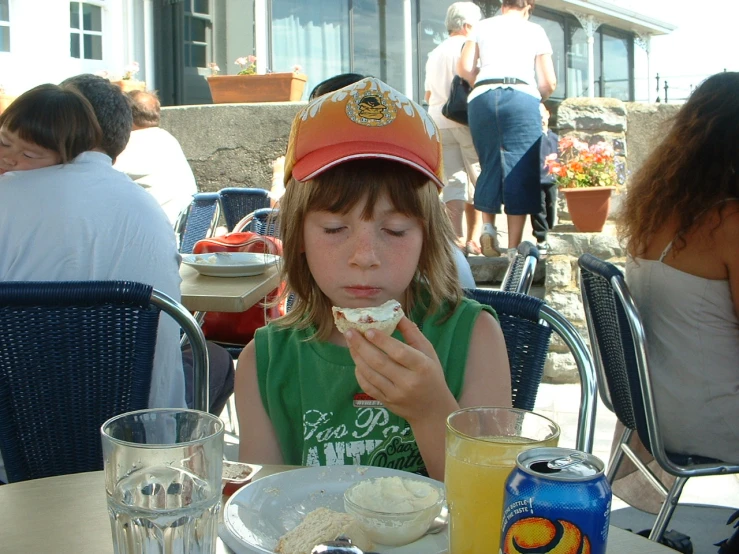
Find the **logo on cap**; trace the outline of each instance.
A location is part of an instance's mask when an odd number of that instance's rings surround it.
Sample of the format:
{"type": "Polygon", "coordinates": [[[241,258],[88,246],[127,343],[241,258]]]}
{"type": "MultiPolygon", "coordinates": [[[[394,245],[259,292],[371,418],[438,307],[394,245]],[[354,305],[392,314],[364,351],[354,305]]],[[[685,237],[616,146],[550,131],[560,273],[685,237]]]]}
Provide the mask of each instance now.
{"type": "Polygon", "coordinates": [[[388,91],[355,91],[351,93],[351,97],[347,103],[346,112],[349,118],[354,122],[361,125],[372,127],[378,127],[387,125],[393,122],[396,118],[397,112],[392,102],[388,100],[388,91]]]}

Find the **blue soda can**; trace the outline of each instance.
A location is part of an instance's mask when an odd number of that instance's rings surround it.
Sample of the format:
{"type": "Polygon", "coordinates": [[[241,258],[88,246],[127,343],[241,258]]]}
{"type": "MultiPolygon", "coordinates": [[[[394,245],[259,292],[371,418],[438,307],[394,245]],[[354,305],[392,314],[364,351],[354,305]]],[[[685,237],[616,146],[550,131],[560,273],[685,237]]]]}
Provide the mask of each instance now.
{"type": "Polygon", "coordinates": [[[612,491],[605,477],[603,461],[591,454],[571,449],[551,447],[529,449],[518,455],[516,466],[506,481],[500,546],[499,554],[522,554],[554,552],[558,554],[605,554],[612,497],[612,491]]]}

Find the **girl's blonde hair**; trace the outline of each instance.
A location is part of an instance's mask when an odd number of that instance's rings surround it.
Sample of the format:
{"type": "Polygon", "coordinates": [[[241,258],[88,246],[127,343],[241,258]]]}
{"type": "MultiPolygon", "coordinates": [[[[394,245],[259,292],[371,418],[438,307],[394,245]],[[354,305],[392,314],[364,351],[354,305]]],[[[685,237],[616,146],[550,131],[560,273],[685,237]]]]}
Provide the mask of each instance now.
{"type": "Polygon", "coordinates": [[[60,157],[62,163],[68,163],[81,153],[99,147],[102,140],[102,132],[90,103],[77,91],[51,84],[44,84],[36,87],[20,95],[0,116],[0,127],[16,134],[21,139],[57,153],[60,157]]]}
{"type": "Polygon", "coordinates": [[[304,251],[304,220],[309,211],[324,211],[346,214],[361,201],[367,199],[361,217],[367,220],[372,218],[375,205],[379,197],[385,193],[396,210],[419,221],[423,232],[423,244],[417,271],[406,292],[405,306],[408,313],[419,300],[421,288],[429,291],[429,310],[435,311],[446,303],[455,308],[462,296],[452,250],[455,236],[438,194],[438,187],[421,173],[401,163],[379,159],[346,162],[328,170],[311,181],[301,182],[291,179],[280,202],[279,220],[280,236],[283,242],[282,278],[287,284],[285,294],[295,293],[291,311],[276,321],[277,325],[304,328],[316,326],[315,338],[326,341],[332,331],[333,321],[330,301],[318,286],[309,269],[304,251]]]}

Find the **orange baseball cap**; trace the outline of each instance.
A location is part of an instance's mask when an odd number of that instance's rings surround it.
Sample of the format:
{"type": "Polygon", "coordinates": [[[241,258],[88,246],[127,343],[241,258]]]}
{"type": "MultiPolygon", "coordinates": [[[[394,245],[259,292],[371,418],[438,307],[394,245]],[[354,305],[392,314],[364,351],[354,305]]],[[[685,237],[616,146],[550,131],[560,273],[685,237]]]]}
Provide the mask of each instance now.
{"type": "Polygon", "coordinates": [[[286,156],[284,178],[286,185],[292,176],[299,181],[311,180],[330,168],[350,160],[373,158],[389,159],[405,164],[423,173],[440,188],[445,187],[440,134],[434,122],[422,107],[377,78],[369,77],[313,100],[297,114],[292,124],[286,156]]]}

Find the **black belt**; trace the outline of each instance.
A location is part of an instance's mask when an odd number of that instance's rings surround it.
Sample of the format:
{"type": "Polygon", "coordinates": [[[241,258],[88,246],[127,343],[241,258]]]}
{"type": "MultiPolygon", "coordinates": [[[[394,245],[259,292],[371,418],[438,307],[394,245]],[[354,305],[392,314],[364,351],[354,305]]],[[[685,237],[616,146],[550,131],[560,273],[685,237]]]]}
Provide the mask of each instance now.
{"type": "Polygon", "coordinates": [[[528,83],[520,79],[516,78],[508,77],[492,79],[485,79],[481,81],[475,83],[475,88],[479,86],[496,84],[517,85],[527,85],[528,83]]]}

